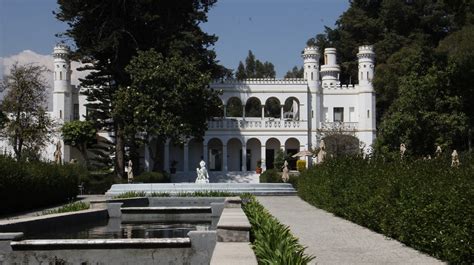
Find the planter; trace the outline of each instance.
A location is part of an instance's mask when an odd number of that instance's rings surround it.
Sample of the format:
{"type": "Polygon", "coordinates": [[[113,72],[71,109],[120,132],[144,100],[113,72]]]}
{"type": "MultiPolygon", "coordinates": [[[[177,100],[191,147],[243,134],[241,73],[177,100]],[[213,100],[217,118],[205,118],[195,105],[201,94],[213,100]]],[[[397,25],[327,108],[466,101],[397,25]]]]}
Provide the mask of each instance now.
{"type": "Polygon", "coordinates": [[[262,168],[258,167],[256,169],[256,173],[259,174],[263,173],[262,172],[262,168]]]}

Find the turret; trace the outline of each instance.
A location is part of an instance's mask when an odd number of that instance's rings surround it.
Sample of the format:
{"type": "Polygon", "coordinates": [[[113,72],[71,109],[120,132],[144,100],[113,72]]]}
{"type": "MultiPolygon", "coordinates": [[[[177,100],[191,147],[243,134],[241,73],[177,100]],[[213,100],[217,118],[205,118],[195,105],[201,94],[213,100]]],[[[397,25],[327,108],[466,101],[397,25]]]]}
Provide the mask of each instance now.
{"type": "Polygon", "coordinates": [[[309,87],[312,89],[317,89],[319,84],[319,61],[320,55],[317,47],[315,46],[309,46],[304,49],[302,56],[304,60],[304,77],[308,82],[309,87]]]}
{"type": "Polygon", "coordinates": [[[326,48],[324,51],[324,65],[321,66],[321,74],[323,87],[325,86],[334,85],[338,85],[340,84],[339,79],[340,67],[337,63],[336,56],[336,49],[334,48],[326,48]]]}
{"type": "Polygon", "coordinates": [[[369,89],[373,90],[372,82],[374,75],[374,70],[375,54],[373,50],[373,45],[366,45],[364,46],[359,46],[359,51],[357,55],[358,59],[358,68],[359,72],[358,74],[359,82],[359,86],[369,89]]]}
{"type": "Polygon", "coordinates": [[[68,46],[61,44],[59,44],[54,47],[53,58],[54,56],[54,78],[53,101],[53,116],[60,121],[69,121],[71,118],[71,70],[69,56],[70,51],[68,46]]]}
{"type": "Polygon", "coordinates": [[[373,46],[360,46],[358,56],[359,79],[358,92],[359,118],[358,131],[358,137],[368,147],[372,144],[375,137],[376,124],[375,123],[376,119],[375,114],[376,107],[375,96],[375,92],[373,88],[372,81],[374,76],[375,60],[375,54],[373,50],[373,46]]]}

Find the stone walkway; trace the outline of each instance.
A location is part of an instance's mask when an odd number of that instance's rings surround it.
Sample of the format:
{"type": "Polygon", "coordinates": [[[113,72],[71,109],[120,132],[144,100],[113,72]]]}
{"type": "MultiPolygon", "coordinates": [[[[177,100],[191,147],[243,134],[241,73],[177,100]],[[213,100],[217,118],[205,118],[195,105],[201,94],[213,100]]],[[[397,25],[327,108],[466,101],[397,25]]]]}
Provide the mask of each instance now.
{"type": "Polygon", "coordinates": [[[306,253],[316,256],[312,264],[430,264],[443,264],[441,261],[408,247],[397,241],[389,238],[341,218],[336,217],[332,214],[318,208],[312,206],[301,199],[297,196],[259,196],[258,200],[282,223],[289,226],[293,234],[300,239],[300,243],[308,247],[306,253]]]}

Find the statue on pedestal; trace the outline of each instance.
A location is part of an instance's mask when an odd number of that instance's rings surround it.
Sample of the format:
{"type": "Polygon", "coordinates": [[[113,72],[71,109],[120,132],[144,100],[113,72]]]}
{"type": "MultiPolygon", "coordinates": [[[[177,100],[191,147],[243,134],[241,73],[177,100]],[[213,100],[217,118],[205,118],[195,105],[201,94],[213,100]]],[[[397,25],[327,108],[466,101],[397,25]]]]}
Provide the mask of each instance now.
{"type": "Polygon", "coordinates": [[[134,176],[133,175],[133,164],[131,160],[129,160],[128,163],[128,165],[126,169],[127,169],[127,173],[128,183],[132,183],[133,181],[134,176]]]}
{"type": "Polygon", "coordinates": [[[324,160],[326,156],[327,152],[325,150],[325,145],[324,140],[321,140],[320,143],[320,149],[317,155],[317,161],[318,163],[322,163],[324,160]]]}
{"type": "Polygon", "coordinates": [[[283,182],[288,182],[289,178],[289,174],[288,163],[285,159],[284,163],[282,177],[283,182]]]}
{"type": "Polygon", "coordinates": [[[438,158],[441,156],[442,152],[441,146],[439,145],[437,145],[435,153],[435,157],[438,158]]]}
{"type": "Polygon", "coordinates": [[[400,146],[400,155],[402,160],[403,158],[405,153],[407,149],[406,150],[406,145],[403,143],[401,143],[400,146]]]}
{"type": "Polygon", "coordinates": [[[61,141],[58,141],[56,145],[56,149],[54,153],[54,160],[56,164],[62,164],[62,153],[61,149],[62,145],[61,146],[61,141]]]}
{"type": "Polygon", "coordinates": [[[209,176],[206,168],[206,164],[202,159],[200,163],[200,168],[196,168],[197,176],[195,183],[209,183],[209,176]]]}
{"type": "Polygon", "coordinates": [[[452,162],[451,166],[454,167],[458,167],[460,164],[459,156],[456,150],[455,149],[452,153],[452,162]]]}

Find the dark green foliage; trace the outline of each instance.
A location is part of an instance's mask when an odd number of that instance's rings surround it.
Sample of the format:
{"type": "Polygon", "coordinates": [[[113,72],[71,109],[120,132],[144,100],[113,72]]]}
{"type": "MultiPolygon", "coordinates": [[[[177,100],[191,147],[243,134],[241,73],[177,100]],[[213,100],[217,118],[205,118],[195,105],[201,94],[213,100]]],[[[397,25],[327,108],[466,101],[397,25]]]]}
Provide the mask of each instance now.
{"type": "Polygon", "coordinates": [[[0,170],[1,174],[0,181],[0,201],[3,202],[0,206],[0,214],[12,213],[50,205],[71,200],[78,194],[78,179],[88,172],[78,165],[60,165],[38,162],[17,162],[10,158],[6,157],[0,156],[0,170]]]}
{"type": "MultiPolygon", "coordinates": [[[[129,191],[124,193],[123,193],[113,197],[115,199],[133,198],[142,197],[147,197],[147,193],[143,191],[129,191]]],[[[167,197],[165,196],[156,196],[159,197],[167,197]]]]}
{"type": "Polygon", "coordinates": [[[42,212],[42,215],[54,214],[61,213],[72,212],[76,211],[85,210],[89,209],[90,205],[88,203],[81,201],[77,202],[70,203],[59,208],[51,210],[46,210],[42,212]]]}
{"type": "Polygon", "coordinates": [[[411,161],[407,158],[403,161],[378,158],[367,160],[355,157],[342,157],[325,161],[322,165],[311,168],[300,175],[298,185],[298,193],[303,199],[316,206],[359,224],[398,240],[409,246],[446,261],[457,264],[473,264],[474,245],[472,241],[474,208],[472,202],[474,198],[474,155],[461,156],[461,167],[451,169],[449,156],[425,161],[421,160],[411,161]]]}
{"type": "Polygon", "coordinates": [[[285,75],[284,77],[285,79],[290,78],[303,78],[304,72],[304,71],[303,67],[298,68],[297,66],[294,66],[291,71],[288,71],[285,75]]]}
{"type": "Polygon", "coordinates": [[[267,169],[269,170],[265,170],[259,177],[260,179],[260,183],[281,183],[283,182],[281,178],[281,171],[276,169],[267,169]]]}
{"type": "Polygon", "coordinates": [[[249,78],[275,78],[276,73],[274,69],[274,65],[270,62],[267,61],[263,62],[255,58],[254,54],[249,50],[248,56],[245,60],[245,64],[240,61],[236,72],[236,79],[241,80],[249,78]]]}
{"type": "Polygon", "coordinates": [[[113,184],[120,183],[121,180],[115,178],[113,173],[109,171],[91,171],[87,174],[85,174],[80,177],[79,182],[83,185],[85,194],[104,194],[113,184]]]}
{"type": "Polygon", "coordinates": [[[283,168],[285,160],[289,158],[286,156],[284,151],[280,148],[276,151],[276,152],[274,160],[274,168],[279,171],[281,171],[283,168]]]}
{"type": "Polygon", "coordinates": [[[297,265],[307,264],[315,258],[304,253],[305,247],[299,244],[298,239],[292,235],[290,229],[286,226],[282,224],[275,218],[257,201],[253,195],[242,196],[242,198],[244,203],[243,208],[251,224],[251,242],[259,264],[273,264],[284,265],[286,264],[297,265]]]}
{"type": "Polygon", "coordinates": [[[144,172],[138,176],[134,177],[133,181],[136,183],[165,183],[170,182],[170,177],[168,174],[161,172],[144,172]]]}
{"type": "Polygon", "coordinates": [[[88,149],[93,144],[97,142],[96,137],[97,130],[94,128],[94,124],[90,121],[85,121],[75,120],[73,121],[65,122],[61,129],[62,136],[65,144],[70,145],[77,148],[81,153],[85,162],[87,168],[89,168],[89,164],[88,149]]]}

